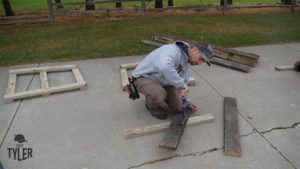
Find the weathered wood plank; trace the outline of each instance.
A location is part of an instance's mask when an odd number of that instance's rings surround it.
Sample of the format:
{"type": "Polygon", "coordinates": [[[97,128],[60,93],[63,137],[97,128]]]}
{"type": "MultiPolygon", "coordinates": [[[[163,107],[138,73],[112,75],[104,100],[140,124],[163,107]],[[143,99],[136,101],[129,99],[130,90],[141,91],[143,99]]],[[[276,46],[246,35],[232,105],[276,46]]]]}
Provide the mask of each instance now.
{"type": "MultiPolygon", "coordinates": [[[[255,54],[244,52],[232,49],[228,49],[215,46],[212,46],[213,50],[213,57],[217,57],[232,61],[251,66],[251,67],[255,67],[257,64],[260,56],[255,54]]],[[[152,40],[155,41],[166,44],[170,43],[174,43],[175,41],[180,40],[185,41],[191,44],[194,44],[196,41],[181,39],[178,38],[174,36],[166,35],[156,33],[152,35],[152,40]]]]}
{"type": "MultiPolygon", "coordinates": [[[[171,123],[172,122],[165,122],[163,123],[162,123],[154,125],[146,126],[133,129],[128,129],[123,131],[123,136],[126,138],[130,138],[147,135],[156,133],[160,132],[165,131],[167,130],[171,123]]],[[[196,116],[192,117],[188,119],[186,126],[187,127],[198,125],[206,123],[211,122],[216,118],[210,114],[204,114],[206,115],[196,116]]]]}
{"type": "Polygon", "coordinates": [[[16,74],[20,75],[23,74],[27,74],[38,73],[42,71],[50,72],[63,71],[70,70],[76,68],[76,65],[63,65],[59,66],[43,67],[31,68],[19,69],[11,70],[10,69],[9,74],[16,74]]]}
{"type": "Polygon", "coordinates": [[[227,155],[239,157],[239,156],[241,156],[240,135],[239,132],[239,126],[238,115],[236,99],[234,98],[229,97],[225,97],[224,100],[224,154],[227,155]]]}
{"type": "Polygon", "coordinates": [[[252,67],[248,66],[249,65],[245,65],[235,62],[234,62],[227,60],[219,58],[214,57],[210,59],[211,63],[215,64],[229,68],[237,70],[248,73],[251,71],[252,67]]]}
{"type": "Polygon", "coordinates": [[[151,40],[141,40],[141,44],[142,43],[153,46],[158,47],[162,46],[163,45],[165,44],[163,43],[158,42],[151,40]]]}
{"type": "Polygon", "coordinates": [[[213,55],[214,57],[218,57],[224,59],[246,65],[253,67],[254,67],[257,65],[259,57],[259,55],[257,55],[249,53],[236,50],[232,49],[228,49],[219,47],[213,46],[213,55]]]}
{"type": "Polygon", "coordinates": [[[171,151],[175,151],[177,148],[179,143],[185,127],[188,119],[191,114],[191,110],[187,108],[186,113],[186,117],[184,118],[183,119],[182,114],[178,114],[173,117],[171,124],[162,140],[161,141],[159,145],[159,149],[163,149],[171,151]]]}
{"type": "Polygon", "coordinates": [[[50,87],[46,89],[39,89],[27,91],[15,93],[13,94],[5,94],[4,97],[5,100],[13,100],[27,98],[44,95],[47,94],[57,93],[67,91],[78,89],[79,89],[86,85],[86,83],[73,83],[75,84],[70,84],[53,87],[50,87]]]}

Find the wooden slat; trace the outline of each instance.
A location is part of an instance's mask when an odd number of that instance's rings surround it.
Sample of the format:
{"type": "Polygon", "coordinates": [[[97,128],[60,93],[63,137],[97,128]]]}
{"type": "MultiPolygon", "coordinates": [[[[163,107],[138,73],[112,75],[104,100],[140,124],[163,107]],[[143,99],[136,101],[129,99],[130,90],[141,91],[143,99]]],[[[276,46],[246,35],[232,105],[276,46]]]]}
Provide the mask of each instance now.
{"type": "Polygon", "coordinates": [[[239,126],[238,115],[236,99],[234,98],[229,97],[225,97],[224,100],[224,154],[227,155],[239,157],[239,156],[241,156],[240,135],[239,132],[239,126]]]}
{"type": "Polygon", "coordinates": [[[17,75],[13,74],[11,75],[9,75],[7,88],[6,93],[6,94],[10,94],[8,95],[13,94],[15,93],[16,86],[16,83],[17,75]]]}
{"type": "Polygon", "coordinates": [[[73,83],[75,84],[70,84],[53,87],[49,87],[48,89],[39,89],[28,91],[20,92],[13,94],[5,94],[4,99],[7,100],[14,99],[12,100],[18,99],[27,98],[49,94],[61,92],[72,90],[79,89],[85,86],[87,84],[85,83],[73,83]]]}
{"type": "MultiPolygon", "coordinates": [[[[126,138],[130,138],[147,135],[156,133],[160,132],[165,131],[167,130],[171,123],[172,122],[165,122],[163,123],[162,123],[154,125],[146,126],[133,129],[128,129],[123,131],[123,136],[126,138]]],[[[216,118],[210,114],[204,114],[206,115],[196,116],[189,118],[186,127],[188,127],[198,125],[206,123],[211,122],[216,118]]]]}
{"type": "Polygon", "coordinates": [[[123,69],[133,69],[137,67],[139,63],[137,62],[133,63],[129,63],[120,65],[120,68],[123,69]]]}
{"type": "Polygon", "coordinates": [[[282,71],[294,70],[294,66],[290,65],[292,66],[275,66],[275,70],[282,71]]]}
{"type": "Polygon", "coordinates": [[[171,124],[162,140],[161,141],[159,145],[159,149],[163,149],[171,151],[175,151],[177,148],[179,143],[185,127],[188,119],[191,114],[191,110],[187,108],[186,113],[186,117],[184,118],[182,118],[182,114],[178,114],[173,117],[171,124]]]}
{"type": "Polygon", "coordinates": [[[128,76],[127,71],[125,68],[120,68],[120,72],[121,80],[122,87],[124,87],[128,84],[129,84],[128,76]]]}
{"type": "Polygon", "coordinates": [[[47,76],[47,72],[43,71],[41,71],[40,74],[40,80],[42,89],[46,89],[49,88],[48,77],[47,76]]]}
{"type": "MultiPolygon", "coordinates": [[[[81,74],[78,68],[74,68],[76,69],[72,69],[73,74],[78,84],[79,83],[86,83],[83,79],[81,74]]],[[[86,88],[88,86],[87,85],[83,86],[81,89],[80,87],[81,90],[86,88]]]]}
{"type": "Polygon", "coordinates": [[[19,74],[17,75],[26,74],[39,73],[41,71],[51,72],[62,71],[70,70],[76,68],[76,65],[64,65],[60,66],[56,66],[46,67],[30,68],[20,69],[11,70],[10,69],[9,74],[19,74]]]}
{"type": "Polygon", "coordinates": [[[235,62],[234,62],[227,60],[219,58],[214,57],[210,59],[211,63],[219,65],[225,67],[237,70],[248,73],[251,71],[252,67],[235,62]]]}

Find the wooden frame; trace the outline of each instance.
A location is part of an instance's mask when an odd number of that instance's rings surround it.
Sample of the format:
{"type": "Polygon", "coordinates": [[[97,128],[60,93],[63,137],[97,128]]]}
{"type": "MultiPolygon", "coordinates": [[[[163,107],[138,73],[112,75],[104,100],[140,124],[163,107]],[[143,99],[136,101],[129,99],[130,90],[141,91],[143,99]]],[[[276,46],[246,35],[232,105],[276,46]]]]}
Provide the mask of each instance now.
{"type": "Polygon", "coordinates": [[[7,89],[5,96],[4,94],[4,99],[6,103],[8,103],[18,99],[28,98],[42,95],[45,96],[54,93],[62,92],[77,89],[85,89],[87,85],[87,84],[83,79],[79,70],[76,65],[63,65],[61,66],[43,67],[35,68],[31,68],[19,69],[11,70],[9,71],[9,75],[7,89]],[[15,92],[16,88],[17,76],[19,75],[30,74],[34,74],[36,73],[40,73],[40,75],[41,89],[37,89],[28,91],[19,92],[15,92]],[[70,71],[71,70],[76,80],[76,82],[75,83],[58,86],[50,87],[48,81],[47,73],[50,72],[70,71]]]}
{"type": "MultiPolygon", "coordinates": [[[[123,88],[127,86],[128,83],[129,85],[128,76],[127,69],[132,69],[136,68],[139,63],[137,62],[133,62],[135,63],[121,64],[120,67],[121,82],[122,88],[123,88]]],[[[190,77],[188,81],[188,86],[195,86],[196,82],[195,78],[191,77],[190,77]]]]}

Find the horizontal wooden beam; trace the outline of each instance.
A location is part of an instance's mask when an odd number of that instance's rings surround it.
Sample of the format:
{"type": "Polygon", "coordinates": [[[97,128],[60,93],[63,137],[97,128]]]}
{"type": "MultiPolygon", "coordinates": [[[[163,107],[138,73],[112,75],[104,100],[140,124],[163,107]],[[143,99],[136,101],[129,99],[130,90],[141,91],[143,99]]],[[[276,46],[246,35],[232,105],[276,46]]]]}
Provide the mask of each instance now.
{"type": "Polygon", "coordinates": [[[87,85],[86,81],[85,83],[77,83],[64,85],[52,87],[47,88],[43,89],[39,89],[27,91],[15,93],[13,94],[5,94],[4,97],[5,100],[15,100],[24,98],[28,98],[38,96],[44,95],[61,92],[73,90],[83,88],[87,85]]]}
{"type": "Polygon", "coordinates": [[[71,70],[76,68],[76,65],[61,65],[63,66],[59,66],[43,67],[31,68],[19,69],[11,70],[10,69],[9,74],[16,74],[20,75],[23,74],[27,74],[38,73],[42,71],[51,72],[64,71],[68,70],[72,71],[71,70]]]}
{"type": "Polygon", "coordinates": [[[294,66],[290,65],[291,66],[275,66],[275,70],[282,71],[294,70],[294,66]]]}
{"type": "MultiPolygon", "coordinates": [[[[156,133],[160,132],[165,131],[167,130],[171,123],[172,122],[166,122],[162,123],[153,125],[136,128],[132,129],[128,129],[123,131],[123,135],[126,139],[135,137],[147,135],[156,133]]],[[[205,115],[191,117],[189,118],[186,126],[188,126],[188,127],[202,124],[211,122],[215,119],[213,115],[209,114],[205,114],[205,115]]]]}

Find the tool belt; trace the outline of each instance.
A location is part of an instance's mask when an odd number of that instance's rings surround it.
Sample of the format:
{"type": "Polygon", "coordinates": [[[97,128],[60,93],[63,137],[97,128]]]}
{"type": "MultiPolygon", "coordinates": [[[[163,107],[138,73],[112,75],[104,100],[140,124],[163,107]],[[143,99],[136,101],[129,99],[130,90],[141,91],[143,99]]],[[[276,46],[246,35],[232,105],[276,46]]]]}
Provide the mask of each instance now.
{"type": "Polygon", "coordinates": [[[137,78],[132,77],[131,79],[129,76],[128,81],[129,79],[129,84],[127,84],[124,90],[125,91],[129,94],[129,98],[133,100],[140,98],[139,92],[138,91],[134,82],[136,79],[137,78]]]}

